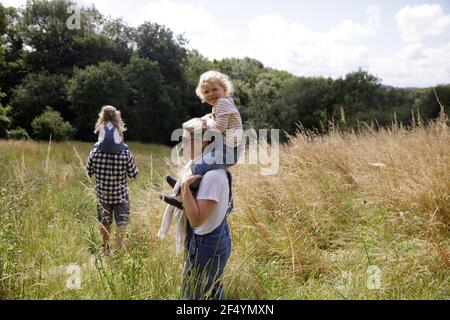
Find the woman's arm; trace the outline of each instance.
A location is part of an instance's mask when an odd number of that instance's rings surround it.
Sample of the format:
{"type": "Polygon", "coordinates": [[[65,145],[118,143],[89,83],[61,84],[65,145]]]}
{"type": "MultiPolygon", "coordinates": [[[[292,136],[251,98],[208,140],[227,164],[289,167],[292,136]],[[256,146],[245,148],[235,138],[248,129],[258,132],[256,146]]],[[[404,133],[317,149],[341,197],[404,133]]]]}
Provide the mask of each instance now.
{"type": "Polygon", "coordinates": [[[188,178],[185,182],[181,184],[181,192],[183,200],[184,211],[192,227],[195,228],[203,224],[206,220],[211,212],[213,211],[217,204],[217,202],[213,200],[195,200],[189,187],[189,185],[195,180],[201,176],[193,176],[188,178]]]}

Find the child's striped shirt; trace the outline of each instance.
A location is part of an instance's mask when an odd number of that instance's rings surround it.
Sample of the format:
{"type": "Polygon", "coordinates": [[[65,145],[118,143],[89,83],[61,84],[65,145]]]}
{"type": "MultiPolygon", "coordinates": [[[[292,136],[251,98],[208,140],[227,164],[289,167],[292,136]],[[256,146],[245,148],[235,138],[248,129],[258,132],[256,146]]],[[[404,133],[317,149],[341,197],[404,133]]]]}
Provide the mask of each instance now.
{"type": "Polygon", "coordinates": [[[212,108],[212,112],[214,119],[209,119],[207,122],[207,129],[217,129],[221,131],[224,135],[224,141],[227,146],[234,148],[242,143],[243,128],[242,124],[242,120],[240,114],[231,98],[219,98],[212,108]]]}

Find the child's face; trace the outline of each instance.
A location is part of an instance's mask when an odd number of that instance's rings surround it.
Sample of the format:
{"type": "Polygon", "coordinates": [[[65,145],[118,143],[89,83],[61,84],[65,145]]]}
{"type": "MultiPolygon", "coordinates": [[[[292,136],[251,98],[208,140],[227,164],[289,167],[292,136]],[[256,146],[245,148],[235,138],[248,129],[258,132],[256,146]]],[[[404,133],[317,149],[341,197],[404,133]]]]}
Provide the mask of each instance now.
{"type": "Polygon", "coordinates": [[[214,105],[219,98],[223,98],[226,96],[224,88],[218,83],[206,83],[202,88],[202,92],[206,102],[211,105],[214,105]]]}

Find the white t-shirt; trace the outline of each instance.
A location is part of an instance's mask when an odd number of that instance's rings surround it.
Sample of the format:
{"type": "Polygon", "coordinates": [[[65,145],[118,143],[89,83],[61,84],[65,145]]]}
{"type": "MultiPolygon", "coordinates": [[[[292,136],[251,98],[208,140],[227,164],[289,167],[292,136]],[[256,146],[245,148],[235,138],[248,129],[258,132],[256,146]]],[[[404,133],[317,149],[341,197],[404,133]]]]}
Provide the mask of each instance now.
{"type": "Polygon", "coordinates": [[[217,204],[204,223],[198,227],[194,229],[195,234],[204,235],[212,232],[221,224],[226,215],[229,201],[229,187],[227,175],[224,169],[219,169],[208,171],[203,177],[200,184],[196,199],[199,200],[212,200],[218,203],[217,204]]]}

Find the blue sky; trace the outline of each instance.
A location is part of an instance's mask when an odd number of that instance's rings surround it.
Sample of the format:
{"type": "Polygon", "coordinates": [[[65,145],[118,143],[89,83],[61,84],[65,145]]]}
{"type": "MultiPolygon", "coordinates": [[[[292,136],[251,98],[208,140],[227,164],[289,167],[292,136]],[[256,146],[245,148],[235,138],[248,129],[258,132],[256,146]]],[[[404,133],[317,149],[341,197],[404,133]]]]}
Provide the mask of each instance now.
{"type": "MultiPolygon", "coordinates": [[[[126,21],[135,26],[147,20],[164,24],[177,33],[183,33],[190,41],[190,46],[210,58],[237,57],[249,56],[258,59],[267,66],[288,71],[297,75],[339,77],[360,67],[373,73],[382,79],[383,83],[402,87],[417,86],[422,87],[450,82],[450,0],[422,1],[414,0],[376,1],[325,0],[305,1],[269,0],[262,1],[250,0],[207,1],[203,0],[77,0],[81,5],[95,4],[100,11],[114,17],[122,16],[126,21]]],[[[24,4],[25,0],[2,0],[3,4],[17,6],[24,4]]]]}

